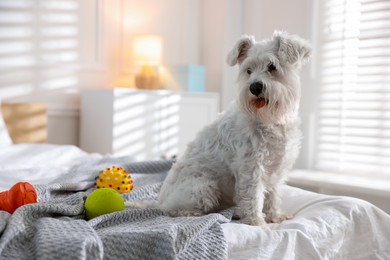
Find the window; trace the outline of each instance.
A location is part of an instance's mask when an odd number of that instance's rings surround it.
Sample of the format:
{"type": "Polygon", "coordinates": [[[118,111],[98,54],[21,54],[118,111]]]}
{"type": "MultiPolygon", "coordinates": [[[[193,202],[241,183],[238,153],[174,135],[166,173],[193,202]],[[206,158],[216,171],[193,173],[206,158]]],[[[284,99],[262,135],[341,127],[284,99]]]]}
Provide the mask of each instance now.
{"type": "Polygon", "coordinates": [[[318,73],[321,89],[319,109],[317,120],[318,128],[314,166],[318,170],[347,173],[377,174],[390,177],[390,0],[331,0],[329,1],[319,1],[321,13],[320,21],[321,29],[319,40],[319,54],[318,73]]]}
{"type": "Polygon", "coordinates": [[[102,81],[103,57],[103,5],[101,0],[84,1],[74,0],[0,0],[0,99],[7,100],[32,95],[45,95],[51,92],[57,92],[61,95],[66,92],[72,93],[78,89],[81,84],[95,84],[102,81]],[[98,78],[94,77],[99,74],[98,78]]]}

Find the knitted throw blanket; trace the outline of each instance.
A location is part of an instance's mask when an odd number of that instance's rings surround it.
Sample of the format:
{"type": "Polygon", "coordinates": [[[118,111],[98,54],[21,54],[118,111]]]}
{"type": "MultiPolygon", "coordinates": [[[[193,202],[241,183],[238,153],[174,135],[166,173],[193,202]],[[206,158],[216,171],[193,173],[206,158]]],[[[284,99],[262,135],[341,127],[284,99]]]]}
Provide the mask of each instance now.
{"type": "Polygon", "coordinates": [[[125,200],[149,200],[156,199],[162,182],[173,162],[168,161],[130,162],[127,157],[121,158],[102,158],[76,165],[68,173],[49,184],[41,185],[35,185],[38,195],[39,203],[26,205],[19,208],[12,215],[0,210],[0,259],[227,259],[227,244],[222,231],[221,224],[230,221],[232,211],[226,211],[219,214],[211,214],[199,217],[170,217],[157,209],[126,209],[122,211],[104,215],[87,221],[84,214],[84,200],[92,190],[94,179],[101,170],[114,165],[122,167],[129,172],[134,182],[135,188],[130,193],[122,195],[125,200]]]}

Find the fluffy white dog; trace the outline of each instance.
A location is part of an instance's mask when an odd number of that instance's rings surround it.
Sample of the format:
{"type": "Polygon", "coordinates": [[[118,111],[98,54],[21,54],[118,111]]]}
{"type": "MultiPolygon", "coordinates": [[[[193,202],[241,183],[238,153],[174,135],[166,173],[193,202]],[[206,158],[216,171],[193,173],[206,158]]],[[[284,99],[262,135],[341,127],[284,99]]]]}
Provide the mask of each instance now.
{"type": "Polygon", "coordinates": [[[241,222],[251,225],[265,226],[267,222],[280,222],[290,217],[280,211],[280,188],[286,172],[290,170],[299,153],[301,134],[298,128],[298,110],[300,98],[300,79],[298,74],[303,64],[309,59],[311,52],[310,46],[301,38],[282,32],[275,32],[271,39],[258,42],[251,36],[243,36],[228,55],[227,61],[230,66],[239,65],[239,75],[238,80],[239,92],[237,100],[214,122],[199,133],[194,141],[189,144],[185,152],[173,166],[164,182],[159,195],[158,207],[172,216],[200,215],[218,211],[230,207],[235,207],[235,214],[239,217],[241,222]]]}

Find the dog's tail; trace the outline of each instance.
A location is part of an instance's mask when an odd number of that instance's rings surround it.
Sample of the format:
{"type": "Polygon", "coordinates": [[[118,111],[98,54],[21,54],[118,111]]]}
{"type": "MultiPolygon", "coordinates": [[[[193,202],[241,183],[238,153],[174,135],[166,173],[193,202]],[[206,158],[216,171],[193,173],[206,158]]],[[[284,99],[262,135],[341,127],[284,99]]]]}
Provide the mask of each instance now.
{"type": "Polygon", "coordinates": [[[125,207],[127,208],[138,209],[155,208],[159,208],[158,205],[158,201],[125,201],[125,207]]]}

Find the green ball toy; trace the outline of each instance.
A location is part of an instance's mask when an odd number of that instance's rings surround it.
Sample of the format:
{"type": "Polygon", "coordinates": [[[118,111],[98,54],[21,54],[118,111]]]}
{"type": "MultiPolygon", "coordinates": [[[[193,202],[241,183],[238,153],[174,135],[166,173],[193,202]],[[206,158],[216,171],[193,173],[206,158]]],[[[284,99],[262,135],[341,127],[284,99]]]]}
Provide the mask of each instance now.
{"type": "Polygon", "coordinates": [[[90,193],[87,198],[84,205],[85,210],[87,219],[91,219],[102,215],[114,212],[123,210],[125,208],[124,201],[122,197],[118,192],[113,189],[109,188],[100,188],[102,189],[97,189],[90,193]]]}

